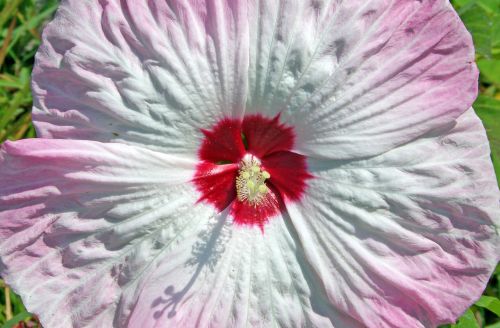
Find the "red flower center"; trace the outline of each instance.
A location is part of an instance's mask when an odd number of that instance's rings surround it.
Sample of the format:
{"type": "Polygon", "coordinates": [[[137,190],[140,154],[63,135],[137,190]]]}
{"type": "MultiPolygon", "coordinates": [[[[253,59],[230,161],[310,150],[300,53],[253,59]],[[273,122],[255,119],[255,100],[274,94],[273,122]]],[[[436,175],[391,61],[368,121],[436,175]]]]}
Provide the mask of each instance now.
{"type": "Polygon", "coordinates": [[[306,158],[291,151],[294,144],[294,133],[292,128],[279,122],[279,116],[272,118],[267,118],[261,115],[250,115],[244,117],[243,121],[226,118],[220,121],[211,130],[202,130],[205,137],[200,147],[198,155],[200,160],[193,181],[197,189],[201,194],[200,201],[206,201],[222,211],[229,207],[235,223],[243,225],[256,225],[262,228],[269,219],[282,211],[286,203],[300,200],[307,186],[306,181],[312,177],[307,170],[306,158]]]}

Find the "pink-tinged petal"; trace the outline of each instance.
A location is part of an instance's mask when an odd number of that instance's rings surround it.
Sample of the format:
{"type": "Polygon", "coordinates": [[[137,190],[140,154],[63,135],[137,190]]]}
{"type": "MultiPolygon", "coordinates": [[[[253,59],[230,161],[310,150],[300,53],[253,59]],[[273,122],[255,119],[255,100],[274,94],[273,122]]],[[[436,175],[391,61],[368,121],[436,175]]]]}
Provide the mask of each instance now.
{"type": "Polygon", "coordinates": [[[144,146],[151,149],[190,156],[196,156],[196,148],[203,135],[199,128],[224,116],[241,117],[246,100],[248,55],[248,33],[245,1],[192,0],[184,1],[152,1],[118,0],[98,1],[62,0],[55,19],[45,28],[42,44],[38,53],[33,76],[34,108],[33,117],[39,136],[48,138],[81,139],[118,142],[144,146]]]}
{"type": "Polygon", "coordinates": [[[450,125],[432,131],[423,138],[372,158],[358,161],[330,161],[310,160],[309,165],[316,178],[311,180],[309,189],[301,203],[287,204],[288,213],[305,253],[306,264],[318,279],[317,288],[325,294],[330,304],[367,327],[434,327],[440,324],[454,322],[481,294],[500,257],[500,238],[498,234],[500,195],[490,159],[488,142],[482,124],[471,109],[450,125]]]}
{"type": "Polygon", "coordinates": [[[195,171],[196,162],[122,144],[105,144],[96,142],[47,139],[31,139],[3,145],[0,156],[0,275],[21,295],[28,310],[39,315],[44,327],[126,327],[115,323],[128,320],[131,314],[123,309],[122,304],[133,301],[133,295],[140,292],[135,281],[145,278],[156,261],[181,261],[171,254],[180,242],[195,244],[200,232],[214,214],[213,210],[196,202],[198,195],[189,182],[195,171]]]}
{"type": "Polygon", "coordinates": [[[249,19],[255,27],[250,30],[250,94],[247,112],[265,111],[271,116],[280,113],[284,122],[295,127],[296,137],[296,150],[306,155],[324,158],[339,159],[361,158],[376,155],[408,142],[439,126],[453,121],[470,107],[476,97],[478,72],[474,60],[474,50],[471,37],[447,0],[412,0],[392,1],[382,0],[318,1],[314,0],[260,1],[250,1],[249,19]]]}

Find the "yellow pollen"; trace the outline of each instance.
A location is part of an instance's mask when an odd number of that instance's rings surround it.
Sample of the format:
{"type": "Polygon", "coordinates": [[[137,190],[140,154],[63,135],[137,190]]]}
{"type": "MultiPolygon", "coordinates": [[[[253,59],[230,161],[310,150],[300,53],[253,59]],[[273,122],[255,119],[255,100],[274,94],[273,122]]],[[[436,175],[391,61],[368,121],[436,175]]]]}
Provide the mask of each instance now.
{"type": "Polygon", "coordinates": [[[256,207],[264,201],[269,189],[266,184],[265,181],[271,177],[269,172],[262,170],[259,161],[253,157],[249,157],[244,159],[241,163],[238,176],[236,179],[236,188],[238,201],[247,202],[256,207]]]}

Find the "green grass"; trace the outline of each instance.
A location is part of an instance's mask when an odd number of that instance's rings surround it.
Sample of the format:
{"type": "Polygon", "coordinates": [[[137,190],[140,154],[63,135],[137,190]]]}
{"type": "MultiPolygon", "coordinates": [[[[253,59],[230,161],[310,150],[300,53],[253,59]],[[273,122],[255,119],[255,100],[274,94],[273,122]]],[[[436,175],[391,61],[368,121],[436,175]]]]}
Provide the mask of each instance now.
{"type": "Polygon", "coordinates": [[[18,139],[35,136],[35,132],[31,124],[31,116],[30,112],[32,101],[30,86],[30,76],[36,51],[40,43],[40,32],[43,25],[53,14],[57,6],[57,1],[46,1],[38,6],[35,0],[0,0],[0,142],[9,139],[18,139]]]}
{"type": "MultiPolygon", "coordinates": [[[[35,53],[40,43],[40,34],[44,24],[53,14],[57,6],[57,0],[0,0],[0,141],[34,137],[35,132],[31,124],[31,111],[32,101],[30,86],[30,77],[35,53]]],[[[474,38],[477,52],[477,59],[481,72],[481,94],[475,105],[476,111],[483,120],[491,142],[493,157],[498,176],[500,176],[500,0],[454,0],[453,3],[474,38]]],[[[500,328],[500,267],[497,268],[481,299],[467,311],[457,324],[445,326],[465,328],[476,327],[500,328]]],[[[19,297],[14,294],[0,281],[0,328],[40,327],[38,323],[25,309],[19,297]]]]}

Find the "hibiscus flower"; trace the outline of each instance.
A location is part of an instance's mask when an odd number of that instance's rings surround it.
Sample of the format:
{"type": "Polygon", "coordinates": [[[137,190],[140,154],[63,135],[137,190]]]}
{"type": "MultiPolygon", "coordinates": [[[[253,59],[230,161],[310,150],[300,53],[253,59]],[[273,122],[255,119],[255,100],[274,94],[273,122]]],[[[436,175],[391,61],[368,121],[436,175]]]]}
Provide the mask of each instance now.
{"type": "Polygon", "coordinates": [[[40,138],[4,143],[0,155],[0,273],[47,328],[76,327],[429,327],[455,320],[480,295],[499,258],[499,192],[489,155],[489,147],[483,126],[471,107],[477,93],[477,70],[470,36],[447,0],[94,0],[63,0],[54,20],[46,27],[33,74],[33,120],[40,138]]]}

